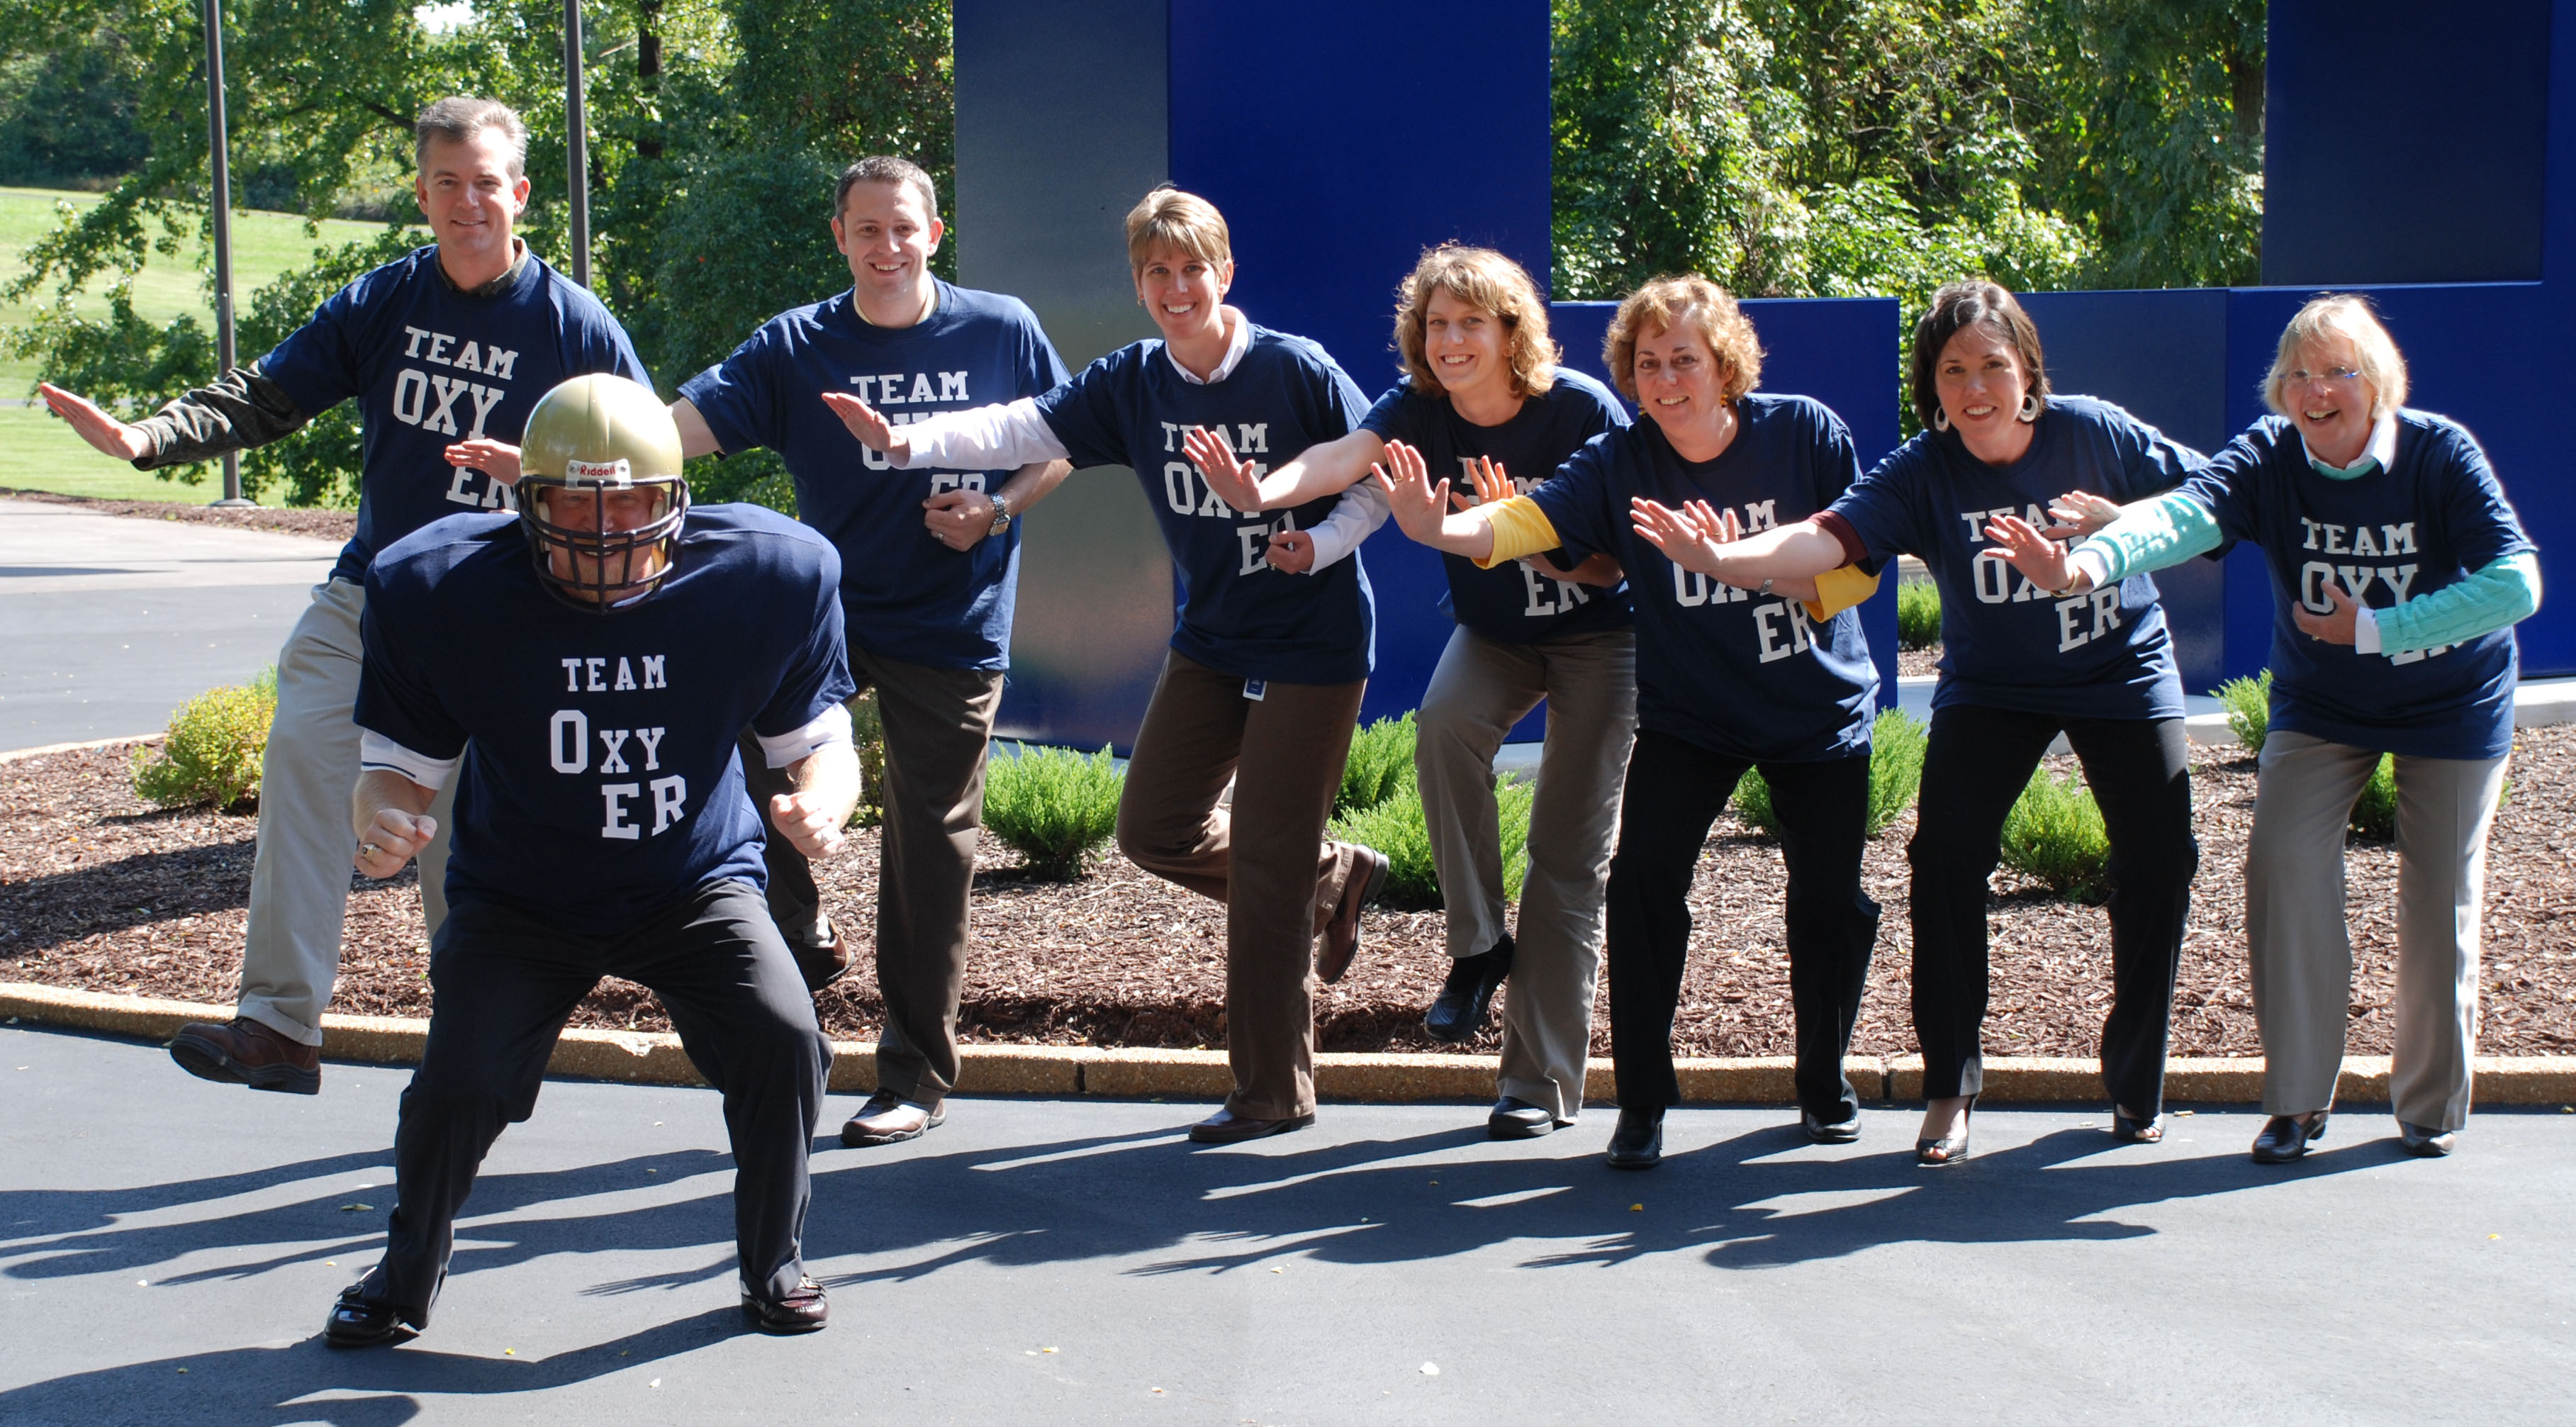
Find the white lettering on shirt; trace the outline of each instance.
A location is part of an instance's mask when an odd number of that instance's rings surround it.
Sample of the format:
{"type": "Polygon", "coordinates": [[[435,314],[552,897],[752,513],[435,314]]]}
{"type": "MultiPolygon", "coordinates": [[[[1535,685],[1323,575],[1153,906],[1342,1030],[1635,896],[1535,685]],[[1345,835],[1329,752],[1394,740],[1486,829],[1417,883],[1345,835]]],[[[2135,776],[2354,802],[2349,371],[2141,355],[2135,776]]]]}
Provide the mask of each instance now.
{"type": "Polygon", "coordinates": [[[588,726],[586,716],[581,710],[559,710],[552,715],[549,724],[550,763],[555,771],[566,774],[581,774],[588,770],[588,726]]]}
{"type": "Polygon", "coordinates": [[[658,835],[685,815],[683,804],[686,793],[685,780],[676,774],[652,780],[650,786],[653,803],[653,834],[658,835]]]}
{"type": "Polygon", "coordinates": [[[624,800],[641,795],[642,787],[634,782],[600,785],[604,806],[604,821],[601,833],[602,838],[625,840],[639,840],[642,830],[638,825],[628,822],[624,800]]]}

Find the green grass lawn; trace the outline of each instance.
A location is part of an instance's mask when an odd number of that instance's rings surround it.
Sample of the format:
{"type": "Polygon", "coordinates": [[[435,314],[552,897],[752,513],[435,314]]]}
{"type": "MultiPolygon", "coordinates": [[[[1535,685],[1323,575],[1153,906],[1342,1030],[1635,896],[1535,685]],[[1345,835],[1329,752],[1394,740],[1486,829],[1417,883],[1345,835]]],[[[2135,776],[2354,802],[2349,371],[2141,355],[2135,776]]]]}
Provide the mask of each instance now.
{"type": "MultiPolygon", "coordinates": [[[[304,264],[315,247],[333,247],[372,236],[379,229],[372,223],[332,220],[321,223],[319,236],[307,234],[305,220],[293,215],[257,212],[235,215],[233,230],[236,302],[246,306],[250,294],[288,268],[304,264]]],[[[195,313],[211,332],[213,321],[206,271],[198,266],[199,254],[191,242],[175,257],[154,252],[134,281],[137,314],[157,325],[184,311],[195,313]]],[[[100,202],[98,194],[0,187],[0,287],[24,272],[23,250],[60,225],[59,203],[81,208],[100,202]]],[[[0,358],[0,398],[23,398],[38,377],[34,361],[0,358]]],[[[80,300],[83,311],[104,313],[106,277],[93,278],[80,300]]],[[[0,304],[0,326],[16,326],[25,319],[29,303],[0,304]]],[[[0,464],[10,458],[0,451],[0,464]]]]}
{"type": "MultiPolygon", "coordinates": [[[[98,453],[70,431],[70,427],[40,407],[0,407],[0,487],[46,491],[108,499],[210,502],[221,496],[221,468],[210,464],[200,485],[160,479],[158,473],[135,471],[129,464],[98,453]]],[[[282,505],[281,493],[272,491],[261,503],[282,505]]]]}

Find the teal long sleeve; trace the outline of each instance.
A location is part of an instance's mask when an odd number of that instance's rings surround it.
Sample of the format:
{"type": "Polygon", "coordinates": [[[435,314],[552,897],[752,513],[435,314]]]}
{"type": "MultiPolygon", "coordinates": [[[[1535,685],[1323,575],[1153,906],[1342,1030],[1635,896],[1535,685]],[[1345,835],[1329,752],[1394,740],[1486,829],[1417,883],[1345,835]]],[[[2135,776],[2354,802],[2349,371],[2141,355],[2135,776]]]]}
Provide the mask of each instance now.
{"type": "Polygon", "coordinates": [[[2462,580],[2398,606],[2374,612],[2383,654],[2460,644],[2528,618],[2539,606],[2542,587],[2535,554],[2525,551],[2501,557],[2462,580]]]}
{"type": "Polygon", "coordinates": [[[2203,505],[2177,492],[2169,492],[2122,506],[2119,518],[2081,544],[2105,558],[2110,572],[2101,584],[2114,584],[2128,576],[2173,566],[2218,548],[2224,539],[2214,517],[2203,505]]]}

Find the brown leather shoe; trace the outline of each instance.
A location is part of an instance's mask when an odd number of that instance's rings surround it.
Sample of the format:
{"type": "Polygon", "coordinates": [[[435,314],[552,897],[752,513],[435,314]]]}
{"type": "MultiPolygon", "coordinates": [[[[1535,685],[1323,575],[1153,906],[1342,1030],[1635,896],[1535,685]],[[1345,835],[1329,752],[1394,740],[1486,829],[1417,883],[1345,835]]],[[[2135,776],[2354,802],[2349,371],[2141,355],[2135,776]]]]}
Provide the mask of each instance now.
{"type": "Polygon", "coordinates": [[[1319,979],[1328,984],[1336,982],[1347,972],[1360,943],[1360,921],[1362,910],[1376,899],[1385,886],[1390,864],[1385,854],[1365,846],[1353,845],[1354,859],[1339,900],[1323,931],[1324,945],[1316,963],[1319,979]]]}
{"type": "Polygon", "coordinates": [[[828,1300],[821,1285],[809,1277],[801,1279],[798,1289],[777,1300],[762,1299],[746,1289],[741,1296],[741,1310],[752,1325],[762,1332],[779,1335],[808,1333],[825,1328],[829,1317],[828,1300]]]}
{"type": "Polygon", "coordinates": [[[1311,1126],[1315,1117],[1311,1112],[1302,1115],[1276,1119],[1265,1119],[1241,1116],[1222,1107],[1215,1114],[1191,1126],[1187,1136],[1192,1142],[1204,1144],[1230,1144],[1289,1132],[1311,1126]]]}
{"type": "Polygon", "coordinates": [[[264,1024],[243,1016],[225,1025],[194,1023],[183,1026],[167,1047],[176,1063],[193,1075],[211,1081],[246,1084],[253,1089],[310,1095],[319,1094],[319,1047],[302,1044],[264,1024]]]}
{"type": "Polygon", "coordinates": [[[818,944],[790,940],[788,944],[799,971],[811,992],[818,992],[839,980],[851,969],[853,959],[843,932],[835,925],[827,942],[818,944]]]}
{"type": "Polygon", "coordinates": [[[876,1147],[916,1139],[928,1130],[944,1123],[944,1108],[932,1109],[904,1100],[892,1092],[879,1089],[841,1129],[840,1140],[846,1147],[876,1147]]]}

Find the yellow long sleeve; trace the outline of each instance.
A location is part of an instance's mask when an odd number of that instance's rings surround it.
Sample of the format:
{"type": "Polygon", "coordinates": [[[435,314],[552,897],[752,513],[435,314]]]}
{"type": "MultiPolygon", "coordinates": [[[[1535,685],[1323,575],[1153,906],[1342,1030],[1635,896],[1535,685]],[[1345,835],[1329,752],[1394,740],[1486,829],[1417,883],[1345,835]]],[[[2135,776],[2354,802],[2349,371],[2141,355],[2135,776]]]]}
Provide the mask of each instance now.
{"type": "Polygon", "coordinates": [[[1857,566],[1846,565],[1815,576],[1818,595],[1816,600],[1804,603],[1811,621],[1823,622],[1844,610],[1866,602],[1876,593],[1880,585],[1880,576],[1863,574],[1857,566]]]}
{"type": "Polygon", "coordinates": [[[1490,508],[1488,519],[1494,542],[1491,554],[1477,563],[1480,568],[1492,568],[1508,561],[1558,548],[1564,543],[1542,509],[1528,496],[1515,495],[1490,508]]]}

